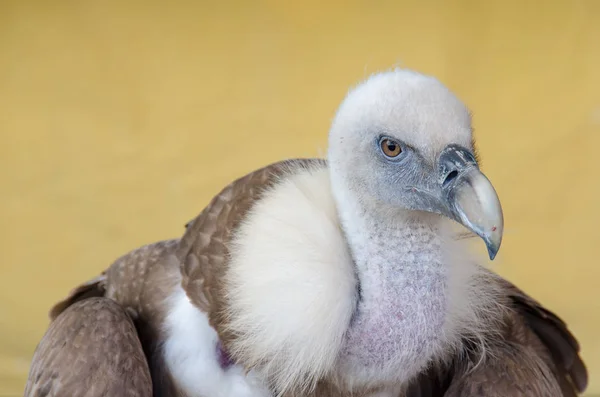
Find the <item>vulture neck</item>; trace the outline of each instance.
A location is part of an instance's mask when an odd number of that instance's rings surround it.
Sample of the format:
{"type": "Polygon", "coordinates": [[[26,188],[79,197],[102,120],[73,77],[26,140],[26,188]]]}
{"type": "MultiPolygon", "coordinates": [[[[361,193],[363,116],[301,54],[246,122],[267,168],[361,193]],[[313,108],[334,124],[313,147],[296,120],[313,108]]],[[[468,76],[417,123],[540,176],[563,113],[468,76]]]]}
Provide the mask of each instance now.
{"type": "Polygon", "coordinates": [[[340,366],[344,374],[360,382],[405,382],[422,370],[432,359],[443,357],[448,344],[444,337],[449,321],[449,282],[451,267],[446,258],[447,220],[435,214],[409,211],[394,214],[369,211],[367,207],[351,196],[338,194],[336,200],[340,219],[355,265],[359,288],[357,306],[340,355],[340,366]]]}

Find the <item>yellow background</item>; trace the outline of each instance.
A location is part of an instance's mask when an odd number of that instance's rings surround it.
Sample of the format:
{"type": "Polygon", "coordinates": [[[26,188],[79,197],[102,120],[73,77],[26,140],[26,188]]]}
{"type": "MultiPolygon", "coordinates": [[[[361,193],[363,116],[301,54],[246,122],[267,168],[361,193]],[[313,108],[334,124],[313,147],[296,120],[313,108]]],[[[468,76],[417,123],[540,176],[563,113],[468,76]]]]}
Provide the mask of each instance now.
{"type": "Polygon", "coordinates": [[[495,268],[563,317],[580,340],[591,377],[590,392],[600,393],[600,290],[600,236],[600,1],[393,1],[301,2],[251,1],[222,2],[46,1],[33,2],[0,1],[0,395],[21,395],[31,356],[47,325],[47,310],[75,285],[96,275],[122,253],[145,243],[181,235],[184,226],[225,183],[264,164],[288,157],[323,154],[330,118],[349,87],[376,70],[402,65],[435,75],[457,93],[472,109],[484,169],[499,192],[505,210],[506,234],[495,268]]]}

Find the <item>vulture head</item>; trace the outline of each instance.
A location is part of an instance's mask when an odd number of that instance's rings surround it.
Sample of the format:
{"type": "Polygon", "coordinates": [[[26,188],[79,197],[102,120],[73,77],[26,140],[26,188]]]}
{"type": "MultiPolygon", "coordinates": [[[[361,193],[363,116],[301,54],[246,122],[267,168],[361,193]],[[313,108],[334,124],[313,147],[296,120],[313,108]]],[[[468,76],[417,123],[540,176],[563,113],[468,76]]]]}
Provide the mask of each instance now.
{"type": "Polygon", "coordinates": [[[298,385],[314,387],[317,379],[325,379],[351,389],[355,385],[402,385],[431,365],[450,358],[465,339],[482,342],[498,307],[494,287],[487,283],[475,259],[456,237],[456,221],[482,238],[492,259],[500,247],[504,219],[496,192],[478,166],[474,152],[469,112],[462,103],[436,79],[406,70],[394,70],[374,75],[350,91],[336,113],[330,132],[327,166],[292,170],[255,203],[234,235],[223,285],[223,315],[214,322],[226,337],[226,345],[237,361],[262,373],[261,377],[270,380],[273,389],[282,392],[298,385]]]}
{"type": "Polygon", "coordinates": [[[395,215],[406,216],[409,211],[438,214],[459,222],[484,240],[491,259],[495,257],[501,243],[503,228],[503,215],[497,195],[491,183],[479,169],[474,150],[470,114],[461,101],[436,79],[409,71],[396,71],[376,75],[354,89],[340,106],[331,129],[328,156],[334,194],[341,208],[347,207],[346,202],[352,202],[354,206],[381,218],[382,222],[393,221],[395,215]]]}

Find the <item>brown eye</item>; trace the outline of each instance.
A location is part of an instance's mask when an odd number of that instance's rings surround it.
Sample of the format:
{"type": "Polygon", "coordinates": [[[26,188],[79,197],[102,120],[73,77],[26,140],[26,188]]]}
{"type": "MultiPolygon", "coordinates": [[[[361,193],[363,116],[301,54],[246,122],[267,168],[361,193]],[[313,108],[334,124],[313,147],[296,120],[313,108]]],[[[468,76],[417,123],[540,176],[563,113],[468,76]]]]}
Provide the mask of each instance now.
{"type": "Polygon", "coordinates": [[[398,156],[402,151],[402,150],[399,143],[390,139],[386,138],[380,141],[380,147],[385,156],[389,158],[394,158],[398,156]]]}

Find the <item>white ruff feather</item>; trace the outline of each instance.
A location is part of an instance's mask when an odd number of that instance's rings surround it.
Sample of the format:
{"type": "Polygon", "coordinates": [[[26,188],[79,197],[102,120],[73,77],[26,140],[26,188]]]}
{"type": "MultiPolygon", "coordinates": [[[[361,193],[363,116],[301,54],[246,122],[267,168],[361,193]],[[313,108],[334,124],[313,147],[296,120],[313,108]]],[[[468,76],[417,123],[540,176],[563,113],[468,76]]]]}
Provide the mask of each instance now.
{"type": "Polygon", "coordinates": [[[316,380],[332,370],[355,307],[356,284],[352,262],[338,222],[330,187],[328,172],[322,169],[304,172],[288,177],[268,193],[254,207],[237,234],[232,246],[231,260],[226,277],[231,329],[241,336],[234,341],[232,354],[247,363],[253,364],[280,393],[290,387],[312,386],[316,380]]]}
{"type": "Polygon", "coordinates": [[[243,369],[239,366],[233,366],[225,370],[219,364],[217,353],[217,335],[213,328],[209,325],[207,315],[194,306],[181,288],[170,299],[171,308],[166,321],[165,330],[168,335],[163,347],[164,357],[171,374],[178,386],[185,392],[187,397],[267,397],[272,396],[257,378],[256,380],[252,372],[245,376],[243,369]]]}
{"type": "MultiPolygon", "coordinates": [[[[430,250],[422,258],[417,250],[408,256],[388,274],[392,279],[378,279],[387,266],[380,252],[393,253],[399,242],[389,240],[385,247],[366,247],[364,260],[371,258],[372,268],[361,276],[361,285],[377,295],[377,285],[385,282],[404,288],[399,290],[382,289],[387,295],[377,297],[388,302],[366,300],[367,320],[361,331],[360,314],[353,319],[358,302],[356,269],[339,222],[328,171],[322,169],[300,172],[285,179],[269,191],[254,207],[235,237],[226,279],[231,330],[238,335],[232,346],[234,356],[251,366],[280,393],[291,388],[311,388],[322,376],[331,375],[349,388],[369,384],[402,386],[434,359],[442,361],[456,348],[461,336],[479,341],[491,326],[490,319],[497,317],[496,291],[489,289],[489,283],[482,282],[483,274],[464,248],[458,247],[452,233],[414,220],[404,226],[399,236],[410,235],[411,229],[420,227],[440,233],[430,250]],[[381,325],[392,328],[376,329],[377,323],[369,322],[368,317],[392,315],[383,311],[388,307],[406,311],[408,321],[385,320],[381,325]],[[428,292],[434,282],[439,286],[431,297],[428,292]],[[381,355],[372,361],[373,353],[381,355]],[[421,276],[410,280],[418,272],[421,276]],[[363,357],[356,349],[363,349],[363,357]],[[371,329],[371,334],[361,332],[371,329]]],[[[424,219],[441,219],[431,214],[424,219]]],[[[378,244],[376,239],[364,244],[378,244]]]]}

